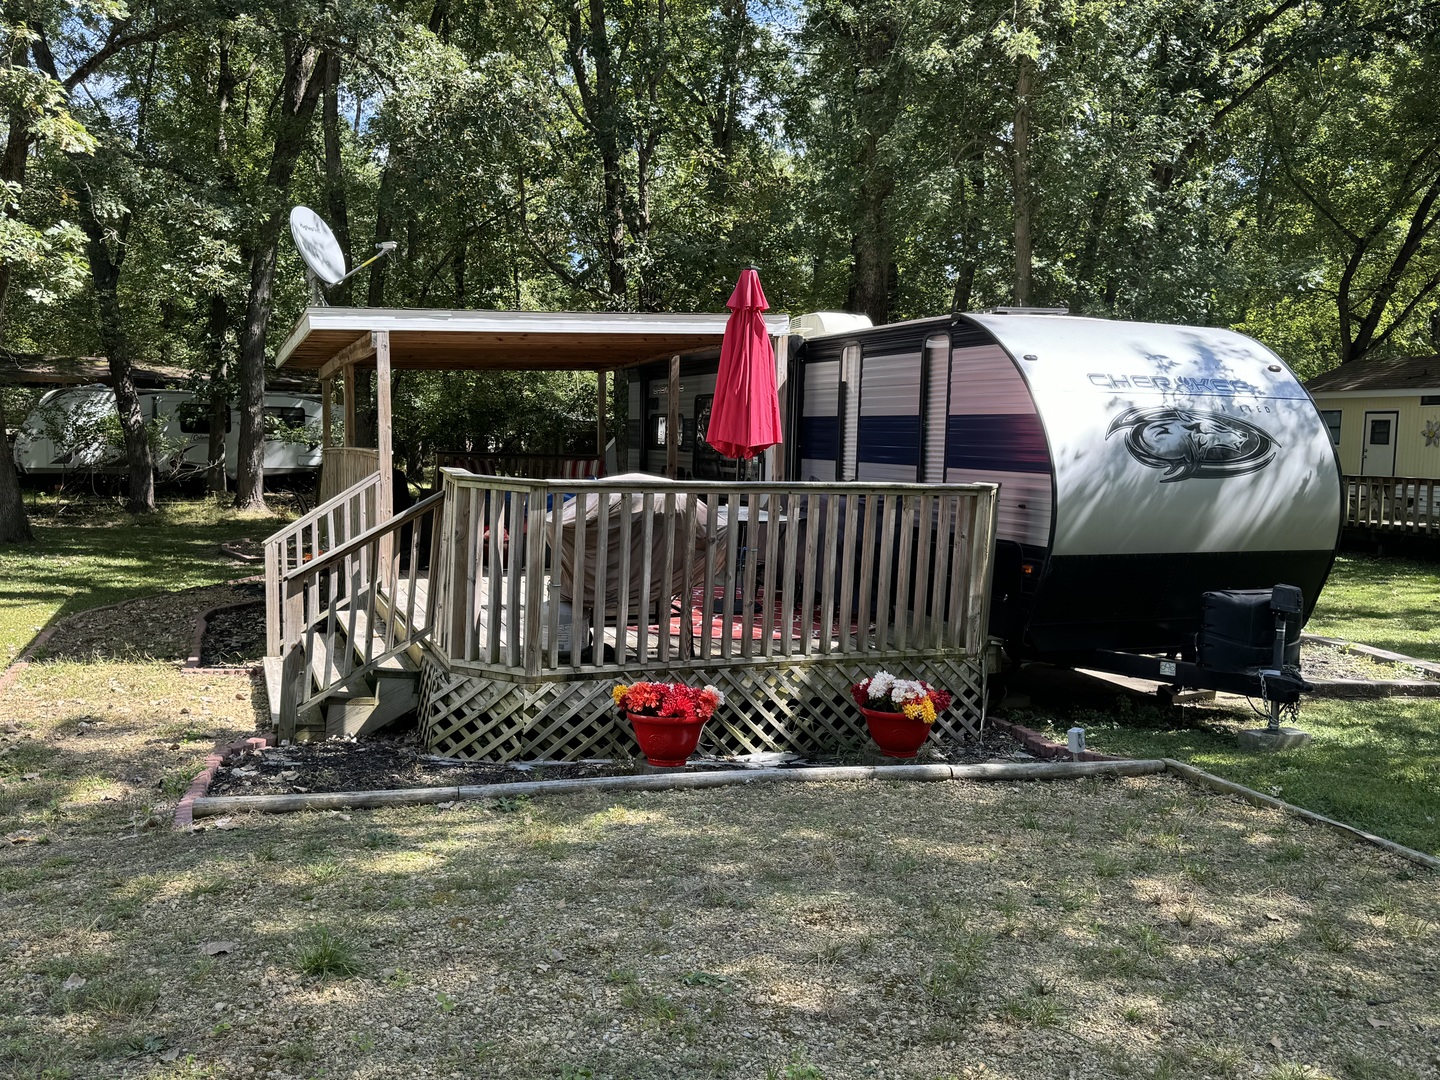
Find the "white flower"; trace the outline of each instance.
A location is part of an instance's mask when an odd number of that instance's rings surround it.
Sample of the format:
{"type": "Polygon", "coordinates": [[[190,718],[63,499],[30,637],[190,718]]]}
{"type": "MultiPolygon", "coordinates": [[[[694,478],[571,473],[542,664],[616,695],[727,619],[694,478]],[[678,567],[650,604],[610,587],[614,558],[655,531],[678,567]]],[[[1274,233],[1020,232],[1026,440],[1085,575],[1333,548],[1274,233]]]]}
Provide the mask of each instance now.
{"type": "Polygon", "coordinates": [[[882,669],[870,680],[868,688],[868,697],[873,700],[882,700],[889,696],[892,688],[896,682],[895,677],[882,669]]]}
{"type": "Polygon", "coordinates": [[[703,689],[708,692],[714,695],[715,701],[717,708],[724,704],[725,698],[723,692],[718,688],[711,684],[706,684],[703,689]]]}
{"type": "Polygon", "coordinates": [[[901,705],[908,701],[918,700],[924,696],[924,690],[920,683],[914,680],[895,680],[890,695],[892,702],[897,705],[901,705]]]}

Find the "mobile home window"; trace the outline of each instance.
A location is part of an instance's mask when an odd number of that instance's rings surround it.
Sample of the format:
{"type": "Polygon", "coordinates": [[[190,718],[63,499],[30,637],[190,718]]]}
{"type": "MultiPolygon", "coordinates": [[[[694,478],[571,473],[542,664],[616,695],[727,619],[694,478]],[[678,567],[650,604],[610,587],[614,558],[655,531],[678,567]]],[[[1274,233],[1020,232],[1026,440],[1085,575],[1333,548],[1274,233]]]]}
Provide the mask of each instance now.
{"type": "Polygon", "coordinates": [[[1330,437],[1333,445],[1339,446],[1341,434],[1341,420],[1342,414],[1341,410],[1321,410],[1321,416],[1329,431],[1330,437]]]}
{"type": "Polygon", "coordinates": [[[1429,406],[1440,405],[1440,395],[1422,395],[1419,403],[1423,406],[1429,406]]]}

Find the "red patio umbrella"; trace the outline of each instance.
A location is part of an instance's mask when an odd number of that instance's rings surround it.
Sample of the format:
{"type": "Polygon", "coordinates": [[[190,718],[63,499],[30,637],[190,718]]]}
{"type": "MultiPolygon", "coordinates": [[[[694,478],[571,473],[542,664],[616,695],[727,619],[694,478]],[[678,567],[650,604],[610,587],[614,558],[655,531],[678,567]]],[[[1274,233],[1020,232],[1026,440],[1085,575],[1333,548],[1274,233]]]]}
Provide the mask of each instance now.
{"type": "Polygon", "coordinates": [[[724,331],[714,400],[705,440],[719,453],[731,459],[750,459],[758,452],[783,441],[776,383],[774,351],[762,317],[768,306],[756,269],[744,269],[727,304],[732,313],[724,331]]]}

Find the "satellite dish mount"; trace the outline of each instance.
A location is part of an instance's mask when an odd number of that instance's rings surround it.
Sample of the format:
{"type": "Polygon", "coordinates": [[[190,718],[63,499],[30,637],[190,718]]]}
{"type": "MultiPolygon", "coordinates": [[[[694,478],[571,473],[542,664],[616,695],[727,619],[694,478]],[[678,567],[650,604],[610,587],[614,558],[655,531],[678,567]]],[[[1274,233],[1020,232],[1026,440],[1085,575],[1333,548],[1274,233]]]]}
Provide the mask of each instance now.
{"type": "Polygon", "coordinates": [[[376,244],[377,254],[346,273],[343,253],[332,231],[323,219],[308,207],[298,205],[291,210],[290,219],[292,237],[306,268],[306,277],[311,295],[311,302],[316,306],[327,306],[323,288],[340,284],[359,271],[393,252],[397,246],[396,241],[387,241],[376,244]]]}

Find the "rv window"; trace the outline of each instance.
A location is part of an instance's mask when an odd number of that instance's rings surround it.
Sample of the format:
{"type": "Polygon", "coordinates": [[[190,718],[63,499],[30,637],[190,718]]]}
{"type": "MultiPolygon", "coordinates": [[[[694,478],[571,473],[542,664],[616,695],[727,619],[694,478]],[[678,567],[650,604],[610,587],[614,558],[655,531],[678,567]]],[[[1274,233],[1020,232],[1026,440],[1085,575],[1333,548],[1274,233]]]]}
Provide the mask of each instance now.
{"type": "Polygon", "coordinates": [[[287,426],[303,426],[306,422],[304,408],[292,406],[264,406],[264,416],[267,421],[272,420],[276,421],[287,426]]]}
{"type": "Polygon", "coordinates": [[[1341,420],[1342,414],[1341,410],[1321,410],[1321,415],[1329,431],[1330,437],[1333,445],[1339,446],[1341,433],[1341,420]]]}
{"type": "MultiPolygon", "coordinates": [[[[210,406],[202,402],[182,402],[177,406],[176,413],[182,434],[209,434],[211,427],[210,406]]],[[[231,411],[227,408],[225,429],[227,433],[231,430],[231,411]]]]}
{"type": "Polygon", "coordinates": [[[651,416],[650,421],[650,431],[649,446],[654,449],[665,449],[667,436],[667,414],[659,413],[651,416]]]}

